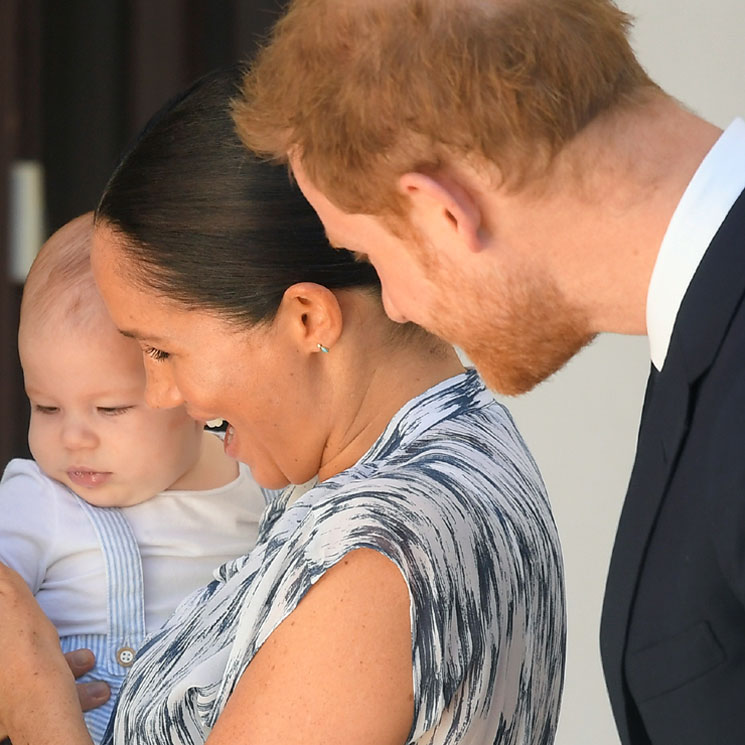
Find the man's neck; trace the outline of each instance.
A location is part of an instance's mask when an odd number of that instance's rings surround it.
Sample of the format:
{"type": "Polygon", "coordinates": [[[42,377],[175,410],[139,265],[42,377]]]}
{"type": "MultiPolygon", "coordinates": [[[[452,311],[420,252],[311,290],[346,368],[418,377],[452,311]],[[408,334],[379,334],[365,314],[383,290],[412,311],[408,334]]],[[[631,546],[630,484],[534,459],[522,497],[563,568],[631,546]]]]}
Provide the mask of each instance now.
{"type": "Polygon", "coordinates": [[[613,120],[590,125],[561,155],[552,174],[550,190],[539,193],[492,194],[494,212],[500,214],[500,242],[514,250],[529,252],[552,276],[568,300],[585,311],[593,333],[646,334],[646,303],[648,286],[658,251],[673,212],[698,166],[721,134],[719,129],[682,108],[672,100],[660,94],[644,108],[616,116],[613,120]]]}

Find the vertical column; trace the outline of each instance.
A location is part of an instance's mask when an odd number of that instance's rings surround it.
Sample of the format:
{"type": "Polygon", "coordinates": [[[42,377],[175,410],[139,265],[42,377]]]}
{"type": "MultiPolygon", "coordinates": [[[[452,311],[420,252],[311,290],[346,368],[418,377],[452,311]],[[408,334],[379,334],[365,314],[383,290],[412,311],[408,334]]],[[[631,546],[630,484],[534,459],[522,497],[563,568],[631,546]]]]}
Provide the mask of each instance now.
{"type": "MultiPolygon", "coordinates": [[[[0,266],[2,270],[0,277],[0,421],[11,422],[14,413],[12,380],[14,368],[12,351],[15,344],[15,336],[12,324],[13,289],[8,279],[6,268],[9,262],[8,247],[9,226],[8,215],[9,194],[8,189],[11,164],[14,156],[17,122],[14,89],[14,79],[16,63],[15,35],[17,2],[12,1],[0,3],[0,266]]],[[[3,465],[11,456],[13,448],[13,435],[9,427],[0,427],[0,461],[3,465]]]]}
{"type": "MultiPolygon", "coordinates": [[[[21,370],[17,355],[16,336],[22,283],[17,258],[11,255],[12,248],[18,249],[18,244],[11,245],[11,236],[20,234],[25,225],[12,224],[11,219],[18,220],[18,215],[11,215],[9,208],[12,195],[10,191],[12,175],[38,167],[41,156],[40,115],[40,0],[9,0],[0,4],[0,415],[3,424],[0,433],[0,465],[4,466],[11,457],[27,454],[26,434],[28,419],[28,408],[23,390],[21,370]],[[15,275],[10,271],[14,265],[16,269],[15,275]]],[[[28,214],[29,219],[37,221],[42,217],[28,214]]]]}

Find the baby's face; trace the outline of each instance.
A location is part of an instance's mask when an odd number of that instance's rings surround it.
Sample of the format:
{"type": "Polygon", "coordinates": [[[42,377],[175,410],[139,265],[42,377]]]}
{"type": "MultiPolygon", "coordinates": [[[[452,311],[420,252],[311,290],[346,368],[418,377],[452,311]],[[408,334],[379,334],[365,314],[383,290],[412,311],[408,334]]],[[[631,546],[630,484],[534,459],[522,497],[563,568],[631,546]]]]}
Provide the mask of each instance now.
{"type": "Polygon", "coordinates": [[[182,407],[166,410],[151,409],[144,403],[145,375],[141,352],[137,343],[122,336],[106,318],[99,323],[83,327],[53,322],[22,334],[19,345],[26,389],[31,405],[29,443],[32,454],[44,472],[67,486],[88,502],[97,506],[127,506],[139,503],[168,488],[192,468],[197,461],[203,425],[190,418],[182,407]]]}

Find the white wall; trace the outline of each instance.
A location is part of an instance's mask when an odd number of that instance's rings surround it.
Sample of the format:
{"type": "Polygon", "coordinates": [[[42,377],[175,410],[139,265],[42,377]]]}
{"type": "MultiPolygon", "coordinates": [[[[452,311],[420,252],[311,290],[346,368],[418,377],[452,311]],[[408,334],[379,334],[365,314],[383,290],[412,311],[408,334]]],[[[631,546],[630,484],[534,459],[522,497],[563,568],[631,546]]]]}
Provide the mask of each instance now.
{"type": "MultiPolygon", "coordinates": [[[[556,745],[614,745],[618,743],[602,676],[598,647],[599,618],[605,579],[615,528],[633,459],[640,410],[649,364],[647,338],[608,335],[596,341],[557,375],[526,396],[506,401],[541,467],[552,500],[564,547],[567,582],[569,625],[567,673],[564,700],[556,745]]],[[[633,38],[637,53],[652,77],[673,95],[702,116],[724,128],[734,116],[745,116],[745,0],[618,0],[619,6],[638,17],[633,38]]]]}

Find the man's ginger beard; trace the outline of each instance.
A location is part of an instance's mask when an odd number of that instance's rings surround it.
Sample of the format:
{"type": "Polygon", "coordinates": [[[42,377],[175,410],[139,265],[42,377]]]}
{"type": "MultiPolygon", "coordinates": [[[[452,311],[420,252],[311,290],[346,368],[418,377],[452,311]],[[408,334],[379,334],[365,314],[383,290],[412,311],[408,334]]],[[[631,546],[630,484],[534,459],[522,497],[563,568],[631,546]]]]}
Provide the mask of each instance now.
{"type": "Polygon", "coordinates": [[[462,349],[480,372],[488,387],[506,395],[516,395],[527,392],[558,370],[595,337],[589,331],[585,314],[568,303],[551,277],[531,266],[501,274],[498,283],[486,279],[482,286],[475,286],[452,267],[445,268],[434,259],[432,250],[428,250],[420,244],[414,249],[429,279],[438,290],[426,327],[462,349]]]}

